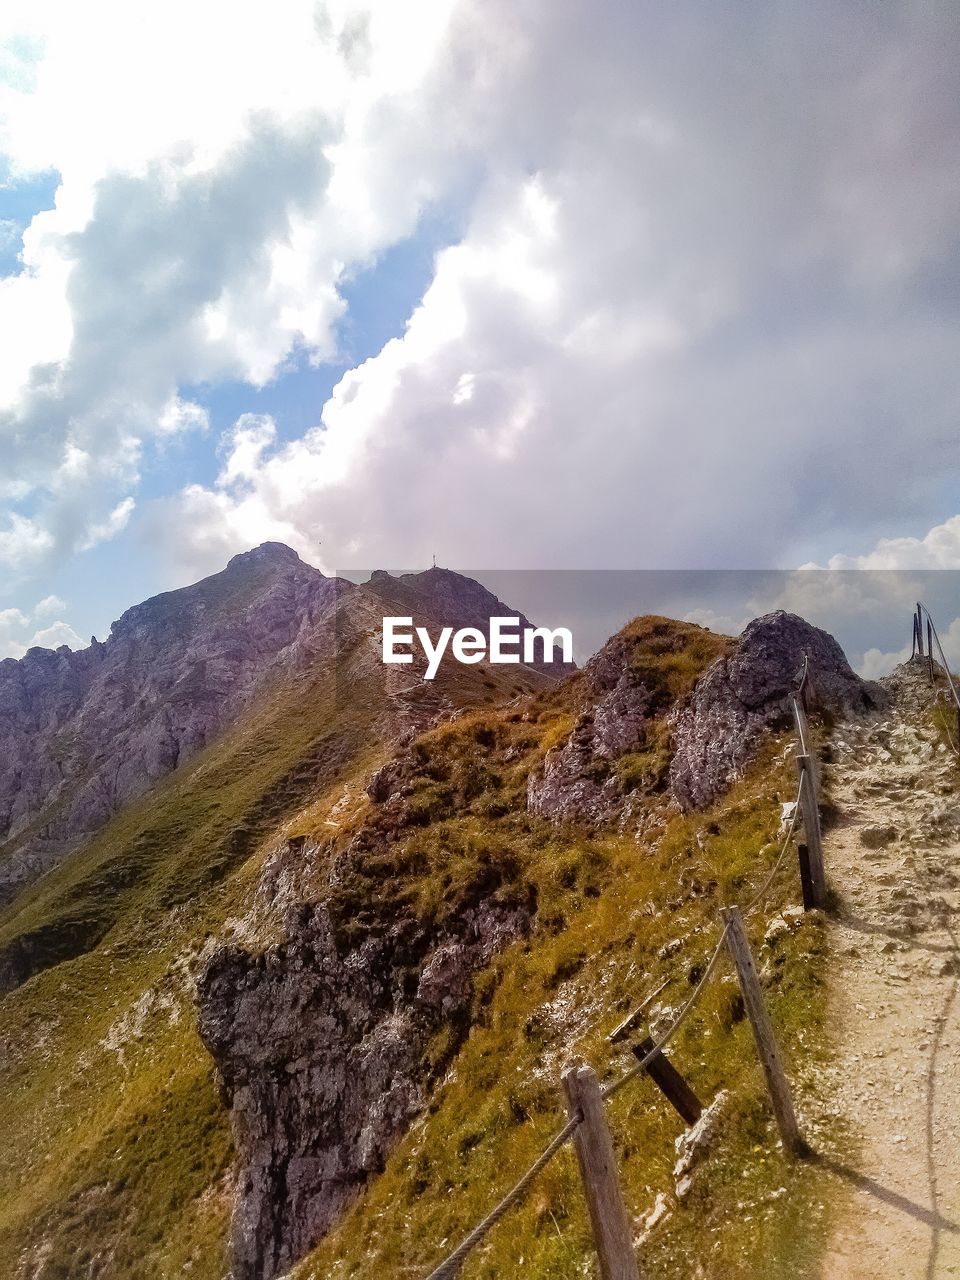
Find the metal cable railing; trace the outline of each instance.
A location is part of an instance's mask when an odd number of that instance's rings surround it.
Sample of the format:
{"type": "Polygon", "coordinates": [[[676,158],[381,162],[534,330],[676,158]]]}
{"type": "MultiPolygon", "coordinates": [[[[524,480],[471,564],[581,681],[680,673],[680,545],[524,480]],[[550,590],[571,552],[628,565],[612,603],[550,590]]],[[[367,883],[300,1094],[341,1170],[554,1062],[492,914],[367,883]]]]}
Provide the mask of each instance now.
{"type": "Polygon", "coordinates": [[[931,684],[934,679],[932,646],[935,641],[939,655],[941,668],[946,677],[956,710],[957,741],[944,721],[944,727],[952,748],[960,755],[960,695],[954,682],[935,623],[929,610],[923,603],[918,601],[914,617],[912,654],[918,654],[923,659],[923,620],[926,615],[927,629],[927,655],[931,684]]]}

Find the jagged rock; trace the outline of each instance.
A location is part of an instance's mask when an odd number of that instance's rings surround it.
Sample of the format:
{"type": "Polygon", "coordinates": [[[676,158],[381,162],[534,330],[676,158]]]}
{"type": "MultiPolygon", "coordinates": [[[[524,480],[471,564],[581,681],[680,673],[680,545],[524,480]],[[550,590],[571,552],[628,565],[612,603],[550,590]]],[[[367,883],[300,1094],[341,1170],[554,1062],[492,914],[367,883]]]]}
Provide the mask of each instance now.
{"type": "Polygon", "coordinates": [[[647,741],[649,727],[662,702],[641,673],[631,665],[631,636],[622,632],[610,640],[584,667],[582,681],[583,697],[586,704],[566,742],[547,753],[541,769],[532,772],[528,780],[527,809],[554,822],[577,821],[593,825],[624,815],[625,788],[613,765],[624,753],[641,749],[647,741]]]}
{"type": "MultiPolygon", "coordinates": [[[[404,776],[404,762],[402,758],[398,757],[389,761],[371,775],[366,788],[367,795],[376,803],[380,804],[386,802],[397,790],[404,776]]],[[[400,745],[409,745],[405,741],[400,745]]]]}
{"type": "Polygon", "coordinates": [[[722,1090],[715,1097],[713,1101],[702,1113],[696,1124],[686,1130],[675,1140],[676,1162],[674,1168],[675,1191],[678,1199],[682,1201],[692,1188],[695,1167],[715,1141],[722,1125],[724,1113],[731,1099],[727,1090],[722,1090]]]}
{"type": "Polygon", "coordinates": [[[454,1053],[464,1035],[474,973],[498,951],[530,929],[530,904],[492,895],[445,924],[443,934],[434,934],[409,919],[379,920],[356,945],[344,947],[327,906],[301,909],[286,940],[257,955],[232,945],[222,947],[209,962],[197,988],[200,1034],[216,1063],[229,1107],[241,1166],[230,1234],[233,1280],[268,1280],[302,1256],[329,1228],[371,1175],[382,1169],[386,1156],[424,1106],[440,1062],[430,1063],[426,1047],[439,1029],[447,1029],[447,1055],[454,1053]]]}
{"type": "Polygon", "coordinates": [[[674,797],[684,811],[708,806],[739,775],[766,729],[791,723],[790,697],[800,677],[805,654],[809,658],[808,703],[811,709],[857,713],[886,704],[886,695],[879,686],[859,679],[850,667],[837,641],[827,633],[793,614],[779,611],[751,621],[730,653],[720,657],[698,682],[690,700],[673,715],[674,751],[669,780],[674,797]]]}
{"type": "Polygon", "coordinates": [[[897,833],[895,826],[887,824],[871,824],[861,828],[859,833],[860,843],[868,849],[878,849],[886,846],[896,839],[897,833]]]}

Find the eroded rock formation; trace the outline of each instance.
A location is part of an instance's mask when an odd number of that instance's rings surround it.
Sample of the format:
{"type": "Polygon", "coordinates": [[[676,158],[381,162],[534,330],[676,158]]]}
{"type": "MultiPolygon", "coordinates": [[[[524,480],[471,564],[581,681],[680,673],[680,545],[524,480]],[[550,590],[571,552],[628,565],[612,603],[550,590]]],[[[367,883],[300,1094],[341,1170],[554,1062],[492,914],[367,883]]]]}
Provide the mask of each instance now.
{"type": "Polygon", "coordinates": [[[689,700],[672,716],[673,752],[669,779],[674,797],[683,809],[701,808],[711,803],[739,776],[765,730],[791,723],[791,697],[801,675],[805,656],[808,661],[807,699],[811,709],[832,712],[859,712],[884,705],[887,697],[878,685],[863,681],[852,670],[839,644],[832,636],[793,614],[781,610],[752,620],[729,653],[719,658],[697,684],[689,700]]]}
{"type": "MultiPolygon", "coordinates": [[[[391,1149],[426,1103],[430,1089],[467,1031],[474,975],[496,952],[529,930],[534,903],[519,899],[515,890],[490,890],[435,930],[371,901],[363,926],[340,917],[335,904],[290,909],[285,940],[259,955],[230,945],[213,956],[198,985],[200,1033],[218,1066],[242,1166],[231,1225],[232,1280],[267,1280],[297,1260],[321,1237],[370,1176],[380,1170],[391,1149]],[[443,1029],[443,1049],[431,1048],[431,1039],[443,1029]]],[[[375,841],[348,854],[347,862],[384,852],[375,841]]],[[[350,867],[340,864],[332,879],[350,877],[350,867]]]]}

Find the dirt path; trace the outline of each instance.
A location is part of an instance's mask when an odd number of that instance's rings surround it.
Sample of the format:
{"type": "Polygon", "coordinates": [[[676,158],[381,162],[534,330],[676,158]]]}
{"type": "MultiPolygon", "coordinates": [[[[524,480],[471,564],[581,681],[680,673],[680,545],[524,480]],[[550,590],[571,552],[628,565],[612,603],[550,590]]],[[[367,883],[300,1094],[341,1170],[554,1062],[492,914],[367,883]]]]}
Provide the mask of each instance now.
{"type": "Polygon", "coordinates": [[[960,763],[924,724],[923,708],[932,700],[921,666],[912,663],[886,682],[895,699],[890,711],[867,722],[840,724],[833,737],[835,760],[825,771],[841,818],[825,840],[825,862],[843,903],[833,929],[830,992],[833,1025],[839,1028],[840,1059],[830,1083],[831,1107],[849,1119],[861,1145],[852,1167],[837,1161],[825,1161],[849,1189],[820,1273],[824,1280],[960,1277],[960,795],[960,763]]]}

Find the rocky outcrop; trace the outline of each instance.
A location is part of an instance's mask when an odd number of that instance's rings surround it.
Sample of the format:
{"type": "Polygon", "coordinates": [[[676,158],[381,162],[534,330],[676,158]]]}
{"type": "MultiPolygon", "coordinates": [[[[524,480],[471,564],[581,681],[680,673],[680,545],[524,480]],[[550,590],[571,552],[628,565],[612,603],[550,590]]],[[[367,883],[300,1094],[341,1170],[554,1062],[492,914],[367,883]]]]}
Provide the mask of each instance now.
{"type": "Polygon", "coordinates": [[[878,685],[863,681],[852,671],[839,644],[832,636],[795,615],[780,610],[756,619],[748,625],[731,651],[717,660],[696,685],[690,700],[672,716],[673,756],[670,768],[670,785],[675,799],[684,811],[708,805],[740,775],[763,733],[770,728],[791,723],[791,696],[799,681],[805,657],[808,661],[807,697],[809,709],[842,713],[861,712],[884,705],[887,697],[878,685]]]}
{"type": "Polygon", "coordinates": [[[528,780],[527,804],[530,811],[553,822],[575,821],[592,825],[614,821],[626,823],[632,817],[634,795],[660,789],[666,783],[667,747],[665,716],[677,696],[670,673],[672,665],[709,635],[702,628],[661,618],[637,619],[608,641],[583,668],[579,687],[581,710],[569,739],[546,754],[542,767],[532,772],[528,780]]]}
{"type": "Polygon", "coordinates": [[[68,853],[131,800],[203,747],[245,708],[280,662],[297,662],[304,636],[315,634],[320,621],[332,615],[339,593],[350,585],[323,576],[282,544],[269,543],[233,558],[224,571],[190,587],[160,595],[128,610],[112,627],[109,638],[82,651],[30,649],[23,659],[0,661],[0,904],[68,853]]]}
{"type": "Polygon", "coordinates": [[[584,667],[584,688],[588,701],[566,743],[548,753],[540,770],[532,772],[528,780],[527,801],[529,811],[555,822],[572,820],[596,825],[620,814],[624,804],[624,787],[612,764],[625,753],[641,748],[646,740],[655,704],[655,698],[640,674],[629,665],[628,646],[617,637],[584,667]]]}
{"type": "MultiPolygon", "coordinates": [[[[214,954],[197,986],[201,1035],[217,1064],[242,1166],[231,1224],[232,1280],[268,1280],[302,1256],[327,1230],[368,1179],[382,1168],[388,1153],[425,1105],[430,1089],[467,1031],[474,973],[498,951],[528,930],[534,906],[506,888],[482,893],[437,929],[369,900],[362,926],[338,912],[335,892],[331,904],[290,909],[285,940],[259,955],[231,945],[214,954]],[[444,1030],[442,1051],[430,1045],[439,1030],[444,1030]]],[[[349,878],[356,850],[334,871],[333,884],[349,878]]],[[[384,849],[374,840],[378,858],[384,849]]]]}

